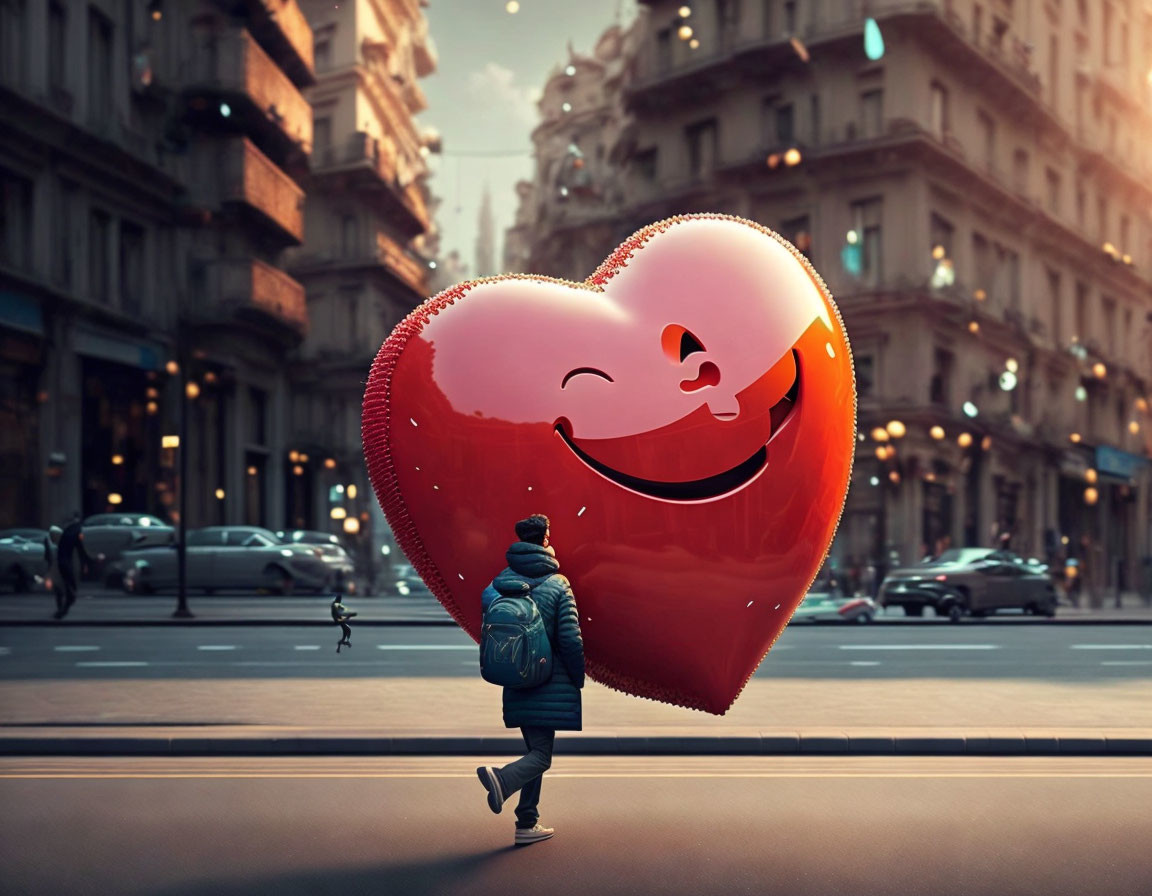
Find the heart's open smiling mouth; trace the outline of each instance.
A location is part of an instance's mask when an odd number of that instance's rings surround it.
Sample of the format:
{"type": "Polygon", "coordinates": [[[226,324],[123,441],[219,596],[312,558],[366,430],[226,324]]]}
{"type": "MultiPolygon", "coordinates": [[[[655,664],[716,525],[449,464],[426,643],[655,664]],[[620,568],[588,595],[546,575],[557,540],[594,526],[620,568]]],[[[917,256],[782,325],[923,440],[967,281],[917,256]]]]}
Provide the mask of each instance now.
{"type": "Polygon", "coordinates": [[[770,410],[771,432],[768,438],[749,458],[730,469],[707,478],[689,481],[671,482],[645,479],[619,471],[594,458],[575,444],[570,432],[570,425],[567,420],[558,421],[555,430],[575,455],[589,467],[610,480],[628,489],[650,497],[678,501],[697,501],[717,497],[733,491],[752,481],[767,465],[768,455],[767,446],[792,415],[800,400],[800,361],[798,352],[793,348],[792,353],[796,373],[791,385],[784,396],[770,410]]]}

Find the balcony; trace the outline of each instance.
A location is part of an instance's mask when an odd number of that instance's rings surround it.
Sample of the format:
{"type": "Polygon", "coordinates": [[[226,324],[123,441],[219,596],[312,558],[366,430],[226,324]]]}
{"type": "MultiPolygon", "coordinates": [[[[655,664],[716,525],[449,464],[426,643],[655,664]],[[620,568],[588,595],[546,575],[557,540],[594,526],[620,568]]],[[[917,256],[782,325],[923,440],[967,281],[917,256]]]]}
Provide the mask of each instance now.
{"type": "Polygon", "coordinates": [[[304,287],[282,271],[257,259],[223,259],[211,265],[211,285],[208,293],[216,300],[198,301],[192,305],[191,317],[194,322],[208,324],[239,322],[251,324],[262,332],[268,332],[268,325],[273,324],[273,332],[297,342],[307,334],[309,324],[304,287]]]}
{"type": "Polygon", "coordinates": [[[398,179],[398,166],[395,146],[390,141],[378,139],[364,132],[355,132],[342,145],[315,150],[312,159],[313,174],[316,178],[326,180],[330,188],[336,186],[349,191],[369,191],[377,193],[380,200],[380,210],[393,221],[402,233],[410,238],[427,231],[430,225],[430,217],[419,184],[414,181],[401,188],[398,179]]]}
{"type": "Polygon", "coordinates": [[[223,33],[207,36],[195,43],[182,75],[185,95],[190,98],[193,115],[199,111],[219,122],[220,104],[226,102],[231,122],[263,143],[279,142],[287,149],[298,145],[306,152],[310,150],[312,139],[312,111],[307,101],[292,82],[244,29],[234,29],[223,33]]]}
{"type": "Polygon", "coordinates": [[[328,271],[353,270],[369,273],[383,269],[410,289],[421,300],[427,296],[427,266],[384,232],[376,231],[365,234],[358,234],[351,243],[336,251],[315,251],[296,255],[296,259],[291,266],[294,273],[303,280],[310,275],[328,271]]]}
{"type": "Polygon", "coordinates": [[[264,223],[277,230],[287,243],[298,244],[303,240],[303,215],[304,193],[292,180],[266,157],[246,138],[238,138],[225,143],[221,154],[221,202],[238,206],[254,215],[264,223]]]}
{"type": "Polygon", "coordinates": [[[247,26],[256,40],[296,86],[302,87],[315,83],[313,56],[313,38],[312,31],[296,0],[215,0],[216,4],[231,15],[238,6],[247,14],[247,26]]]}

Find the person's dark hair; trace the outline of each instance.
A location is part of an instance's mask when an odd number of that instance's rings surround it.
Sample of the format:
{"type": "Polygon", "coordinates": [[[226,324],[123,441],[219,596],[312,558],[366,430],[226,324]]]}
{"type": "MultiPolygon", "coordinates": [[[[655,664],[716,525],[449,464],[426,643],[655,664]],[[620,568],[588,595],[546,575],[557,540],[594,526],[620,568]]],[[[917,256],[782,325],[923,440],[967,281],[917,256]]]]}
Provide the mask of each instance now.
{"type": "Polygon", "coordinates": [[[549,527],[549,518],[540,514],[535,514],[527,518],[519,521],[515,525],[515,531],[518,538],[522,541],[542,545],[549,527]]]}

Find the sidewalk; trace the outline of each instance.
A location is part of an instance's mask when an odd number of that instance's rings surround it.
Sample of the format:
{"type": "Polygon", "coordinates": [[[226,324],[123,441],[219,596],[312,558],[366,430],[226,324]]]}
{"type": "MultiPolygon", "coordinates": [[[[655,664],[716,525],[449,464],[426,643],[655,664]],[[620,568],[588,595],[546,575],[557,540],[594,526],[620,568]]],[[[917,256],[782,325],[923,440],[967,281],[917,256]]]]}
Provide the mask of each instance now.
{"type": "MultiPolygon", "coordinates": [[[[1147,676],[1119,679],[1102,686],[1023,679],[969,680],[931,678],[871,679],[754,678],[726,715],[715,716],[623,694],[589,680],[583,692],[584,731],[558,734],[558,753],[699,754],[895,753],[960,755],[1105,754],[1152,755],[1152,687],[1147,676]]],[[[125,677],[58,680],[0,680],[0,755],[219,755],[390,754],[511,755],[523,750],[519,733],[502,728],[500,690],[463,671],[459,676],[378,678],[140,679],[125,677]]]]}
{"type": "MultiPolygon", "coordinates": [[[[284,597],[261,595],[228,596],[193,594],[187,600],[193,619],[174,618],[175,595],[133,596],[119,592],[85,588],[65,620],[52,619],[55,603],[48,595],[0,595],[0,625],[100,626],[205,625],[217,626],[270,625],[316,625],[331,627],[330,596],[321,595],[284,597]]],[[[1152,606],[1130,594],[1119,609],[1110,600],[1107,606],[1093,609],[1061,606],[1055,619],[1014,614],[964,619],[961,625],[1152,625],[1152,606]]],[[[348,608],[357,612],[356,626],[411,626],[456,624],[438,602],[428,597],[348,597],[343,600],[348,608]]],[[[906,617],[899,609],[892,609],[876,618],[874,625],[937,625],[943,622],[929,615],[920,619],[906,617]]]]}

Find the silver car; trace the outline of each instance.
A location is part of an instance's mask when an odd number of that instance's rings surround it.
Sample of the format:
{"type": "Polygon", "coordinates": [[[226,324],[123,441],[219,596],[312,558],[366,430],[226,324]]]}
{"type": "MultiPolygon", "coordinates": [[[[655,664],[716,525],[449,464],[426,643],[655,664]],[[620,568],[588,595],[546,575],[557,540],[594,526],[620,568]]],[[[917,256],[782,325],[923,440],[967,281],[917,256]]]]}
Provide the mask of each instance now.
{"type": "Polygon", "coordinates": [[[325,562],[329,567],[333,589],[341,593],[352,593],[355,589],[355,565],[336,534],[315,530],[281,530],[274,533],[284,544],[300,544],[313,546],[319,549],[325,562]]]}
{"type": "Polygon", "coordinates": [[[123,513],[103,513],[87,517],[83,522],[83,541],[85,549],[92,560],[90,577],[108,580],[108,584],[115,584],[119,580],[118,562],[124,553],[130,549],[169,544],[175,540],[175,529],[158,518],[148,514],[127,512],[123,513]]]}
{"type": "Polygon", "coordinates": [[[42,586],[48,573],[45,551],[46,531],[29,529],[0,530],[0,582],[11,586],[16,593],[27,593],[42,586]]]}
{"type": "MultiPolygon", "coordinates": [[[[219,526],[192,530],[187,533],[187,586],[208,592],[256,589],[288,594],[296,590],[319,592],[330,590],[333,584],[333,575],[318,546],[281,543],[271,531],[257,527],[237,526],[219,526]]],[[[125,550],[123,557],[125,591],[144,593],[178,587],[178,559],[175,545],[125,550]]]]}

